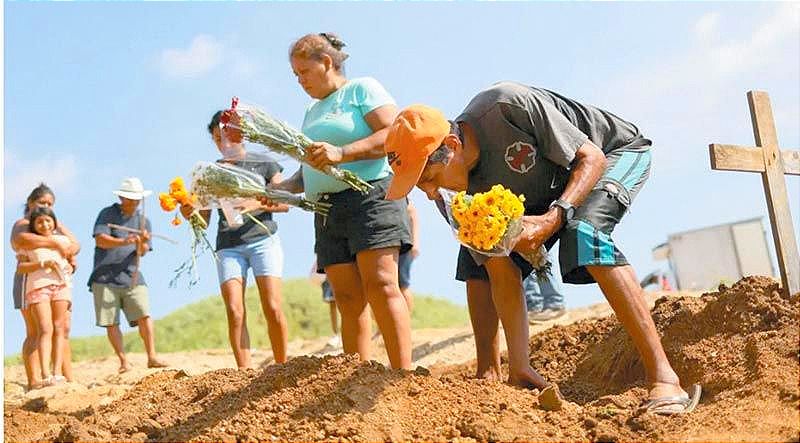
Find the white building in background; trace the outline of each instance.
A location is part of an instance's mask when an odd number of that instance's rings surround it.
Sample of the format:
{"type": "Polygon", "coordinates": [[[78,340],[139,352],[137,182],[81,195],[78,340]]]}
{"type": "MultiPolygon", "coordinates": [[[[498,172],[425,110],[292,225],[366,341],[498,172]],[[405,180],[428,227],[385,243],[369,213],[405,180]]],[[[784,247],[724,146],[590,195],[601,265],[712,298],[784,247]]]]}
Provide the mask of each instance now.
{"type": "Polygon", "coordinates": [[[714,289],[721,283],[731,284],[746,276],[756,275],[777,276],[769,250],[767,235],[763,225],[763,216],[745,220],[687,231],[669,235],[667,242],[653,248],[653,259],[658,260],[667,260],[677,289],[702,291],[714,289]]]}

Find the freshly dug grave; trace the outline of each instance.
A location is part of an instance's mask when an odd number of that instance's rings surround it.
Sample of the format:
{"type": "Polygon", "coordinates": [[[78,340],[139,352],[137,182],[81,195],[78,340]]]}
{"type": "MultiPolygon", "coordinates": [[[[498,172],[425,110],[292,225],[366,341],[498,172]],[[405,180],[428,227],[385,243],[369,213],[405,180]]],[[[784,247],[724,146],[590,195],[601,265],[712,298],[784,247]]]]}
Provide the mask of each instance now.
{"type": "Polygon", "coordinates": [[[636,407],[646,395],[641,362],[629,338],[613,317],[551,328],[531,338],[532,365],[558,385],[566,401],[560,411],[542,411],[536,393],[496,382],[472,379],[475,363],[436,370],[396,371],[374,362],[362,363],[347,356],[301,357],[260,370],[242,371],[223,369],[192,377],[181,371],[167,371],[146,377],[121,398],[107,406],[66,415],[50,414],[32,404],[7,410],[4,416],[6,441],[44,440],[207,441],[323,440],[338,441],[417,440],[670,440],[706,440],[797,441],[800,405],[797,316],[800,296],[783,297],[772,279],[749,276],[731,287],[697,297],[663,298],[652,311],[668,355],[684,386],[699,382],[704,390],[700,405],[692,414],[670,417],[636,413],[636,407]]]}

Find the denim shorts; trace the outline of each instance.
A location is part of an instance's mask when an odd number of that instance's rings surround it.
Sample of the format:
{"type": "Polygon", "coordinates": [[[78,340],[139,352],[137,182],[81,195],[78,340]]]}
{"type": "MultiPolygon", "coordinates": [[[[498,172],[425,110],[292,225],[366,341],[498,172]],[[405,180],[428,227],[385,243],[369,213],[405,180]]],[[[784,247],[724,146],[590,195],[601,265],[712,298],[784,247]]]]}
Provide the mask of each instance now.
{"type": "Polygon", "coordinates": [[[217,251],[218,262],[217,267],[220,285],[230,279],[239,277],[246,281],[248,269],[252,268],[254,277],[265,276],[282,277],[284,258],[279,236],[275,234],[258,241],[223,249],[217,251]]]}
{"type": "Polygon", "coordinates": [[[411,265],[414,259],[409,251],[404,253],[400,254],[398,260],[398,279],[399,287],[402,289],[409,288],[411,281],[410,275],[411,265]]]}
{"type": "Polygon", "coordinates": [[[326,280],[321,283],[322,297],[324,302],[329,303],[333,303],[335,300],[334,294],[329,282],[326,280]]]}

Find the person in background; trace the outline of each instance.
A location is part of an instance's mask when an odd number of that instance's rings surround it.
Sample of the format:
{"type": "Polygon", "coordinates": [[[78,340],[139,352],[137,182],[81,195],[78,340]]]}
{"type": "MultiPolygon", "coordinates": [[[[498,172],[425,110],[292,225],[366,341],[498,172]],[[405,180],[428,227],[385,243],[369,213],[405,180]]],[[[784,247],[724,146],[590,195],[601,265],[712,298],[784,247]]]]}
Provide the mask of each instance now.
{"type": "Polygon", "coordinates": [[[328,343],[330,345],[336,347],[340,347],[342,343],[339,329],[338,314],[333,291],[324,273],[320,273],[318,269],[316,260],[315,260],[311,269],[309,276],[310,281],[316,285],[320,286],[322,298],[329,308],[329,314],[331,329],[334,335],[328,343]]]}
{"type": "MultiPolygon", "coordinates": [[[[222,208],[217,211],[219,220],[216,240],[217,268],[221,294],[226,308],[229,340],[238,368],[248,368],[252,366],[245,297],[248,270],[252,269],[258,290],[261,306],[267,325],[268,334],[275,362],[283,363],[287,360],[288,330],[286,319],[282,309],[282,294],[281,290],[284,256],[273,213],[287,212],[289,207],[284,204],[266,206],[251,198],[239,204],[235,209],[241,218],[229,220],[222,208]]],[[[223,157],[217,162],[230,164],[254,173],[264,178],[265,183],[278,184],[282,179],[282,167],[266,154],[248,152],[242,143],[234,143],[221,136],[220,121],[223,111],[218,111],[212,117],[207,128],[216,147],[223,157]]],[[[181,213],[188,218],[195,209],[188,205],[181,205],[181,213]]],[[[209,225],[211,210],[201,210],[200,214],[209,225]]]]}
{"type": "MultiPolygon", "coordinates": [[[[16,221],[11,232],[11,247],[16,252],[26,249],[30,250],[38,248],[55,248],[60,251],[61,256],[67,259],[74,272],[77,266],[76,256],[80,247],[76,238],[62,221],[55,232],[67,236],[70,240],[70,246],[64,249],[64,243],[49,237],[44,237],[30,232],[28,217],[35,208],[42,207],[52,208],[55,203],[55,196],[52,190],[42,182],[28,195],[24,209],[24,217],[16,221]]],[[[27,381],[27,390],[41,387],[41,374],[37,342],[37,338],[39,334],[31,308],[24,303],[24,294],[26,282],[25,274],[15,273],[13,285],[13,300],[15,309],[19,309],[24,321],[26,333],[22,349],[22,358],[25,369],[27,381]]],[[[68,339],[71,322],[71,304],[64,317],[60,319],[63,323],[56,326],[63,330],[66,338],[63,342],[63,361],[61,372],[68,382],[73,380],[71,364],[71,347],[68,339]]],[[[25,261],[25,256],[17,254],[18,262],[25,261]]]]}
{"type": "Polygon", "coordinates": [[[313,141],[308,148],[308,162],[298,172],[274,188],[296,193],[305,192],[306,199],[332,203],[328,216],[315,215],[315,249],[319,267],[325,272],[333,290],[342,319],[341,332],[345,353],[358,353],[362,360],[369,360],[371,352],[369,302],[383,337],[390,363],[393,368],[411,369],[411,338],[408,306],[398,285],[398,255],[412,248],[406,202],[385,200],[386,191],[392,175],[383,147],[387,129],[398,112],[394,100],[377,80],[367,77],[348,79],[345,75],[343,62],[348,56],[343,50],[344,44],[334,33],[306,34],[290,47],[290,61],[292,69],[304,91],[314,100],[307,108],[301,131],[313,141]],[[330,164],[349,170],[374,187],[365,195],[319,171],[330,164]]]}
{"type": "Polygon", "coordinates": [[[661,270],[657,270],[650,273],[643,278],[640,282],[640,286],[644,289],[652,285],[657,286],[659,291],[672,291],[674,290],[669,280],[668,273],[661,270]]]}
{"type": "Polygon", "coordinates": [[[412,241],[413,246],[410,250],[399,255],[398,264],[398,285],[407,304],[410,316],[413,309],[413,294],[410,288],[411,280],[411,266],[413,261],[418,257],[420,252],[419,231],[419,225],[417,211],[410,199],[408,199],[407,211],[408,215],[412,241]]]}
{"type": "Polygon", "coordinates": [[[144,216],[141,204],[144,198],[153,192],[144,189],[141,180],[135,177],[123,179],[119,188],[112,192],[119,197],[119,203],[115,203],[101,210],[94,225],[93,234],[95,240],[94,265],[88,284],[93,295],[97,326],[104,327],[112,347],[120,362],[119,373],[128,372],[130,365],[124,352],[122,335],[119,325],[120,309],[124,314],[131,327],[137,326],[147,354],[149,368],[162,368],[168,365],[158,359],[155,346],[155,330],[153,321],[149,313],[149,299],[148,290],[143,275],[139,269],[139,259],[151,251],[150,236],[151,228],[149,220],[144,216]],[[111,224],[141,231],[136,233],[108,226],[111,224]]]}
{"type": "Polygon", "coordinates": [[[38,331],[38,349],[39,363],[43,385],[49,386],[65,382],[66,378],[63,374],[63,352],[67,338],[64,319],[68,314],[71,303],[72,274],[73,270],[67,259],[61,255],[60,250],[68,250],[77,247],[69,237],[56,233],[58,223],[55,213],[48,207],[36,207],[28,216],[29,232],[44,237],[48,237],[61,244],[59,248],[50,248],[42,247],[18,252],[27,259],[18,263],[17,272],[26,275],[25,294],[25,305],[32,307],[38,331]],[[53,374],[50,368],[52,352],[53,374]]]}
{"type": "MultiPolygon", "coordinates": [[[[548,275],[540,279],[533,272],[523,280],[523,288],[525,296],[529,322],[533,323],[549,321],[563,316],[566,311],[564,304],[563,288],[555,275],[548,275]]],[[[548,262],[553,262],[551,255],[548,252],[548,262]]]]}

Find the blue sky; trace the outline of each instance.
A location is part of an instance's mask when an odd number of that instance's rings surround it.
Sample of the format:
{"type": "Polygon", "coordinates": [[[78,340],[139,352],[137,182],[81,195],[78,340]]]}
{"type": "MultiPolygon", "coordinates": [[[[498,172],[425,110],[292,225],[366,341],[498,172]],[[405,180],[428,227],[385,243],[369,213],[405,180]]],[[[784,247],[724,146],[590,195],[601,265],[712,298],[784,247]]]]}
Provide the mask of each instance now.
{"type": "MultiPolygon", "coordinates": [[[[25,196],[42,179],[52,186],[57,194],[56,213],[83,242],[74,292],[73,336],[103,334],[95,325],[91,296],[86,287],[93,255],[92,227],[99,209],[116,201],[112,192],[124,176],[140,176],[148,189],[165,190],[172,176],[187,175],[196,161],[214,159],[216,152],[204,128],[212,114],[236,95],[299,127],[308,98],[298,86],[287,63],[288,46],[305,32],[339,32],[351,56],[346,65],[348,77],[373,76],[382,82],[401,107],[420,101],[437,107],[455,117],[476,92],[499,80],[514,80],[546,88],[607,109],[638,125],[654,143],[652,177],[615,233],[615,240],[641,275],[666,264],[651,259],[651,250],[671,233],[768,214],[759,175],[709,170],[708,143],[754,144],[745,92],[754,88],[770,92],[781,146],[800,149],[800,7],[795,3],[69,3],[5,3],[4,162],[4,236],[20,214],[25,196]]],[[[201,259],[202,282],[191,290],[167,288],[173,270],[188,256],[189,231],[171,225],[152,197],[146,206],[156,232],[182,240],[178,248],[155,239],[155,251],[144,259],[142,267],[150,286],[153,314],[157,319],[180,306],[218,292],[218,281],[209,255],[201,259]]],[[[433,207],[418,190],[412,193],[422,219],[422,254],[413,267],[413,289],[464,304],[463,286],[453,280],[457,245],[433,207]]],[[[277,218],[286,256],[286,278],[307,276],[312,260],[312,216],[295,210],[277,218]]],[[[19,352],[24,327],[11,302],[11,284],[4,284],[4,354],[19,352]]],[[[596,286],[566,286],[568,306],[579,306],[603,299],[596,286]]],[[[787,176],[796,233],[800,231],[800,179],[787,176]]],[[[14,260],[6,246],[3,263],[4,283],[14,271],[14,260]]],[[[297,166],[287,159],[283,164],[290,174],[297,166]]]]}

